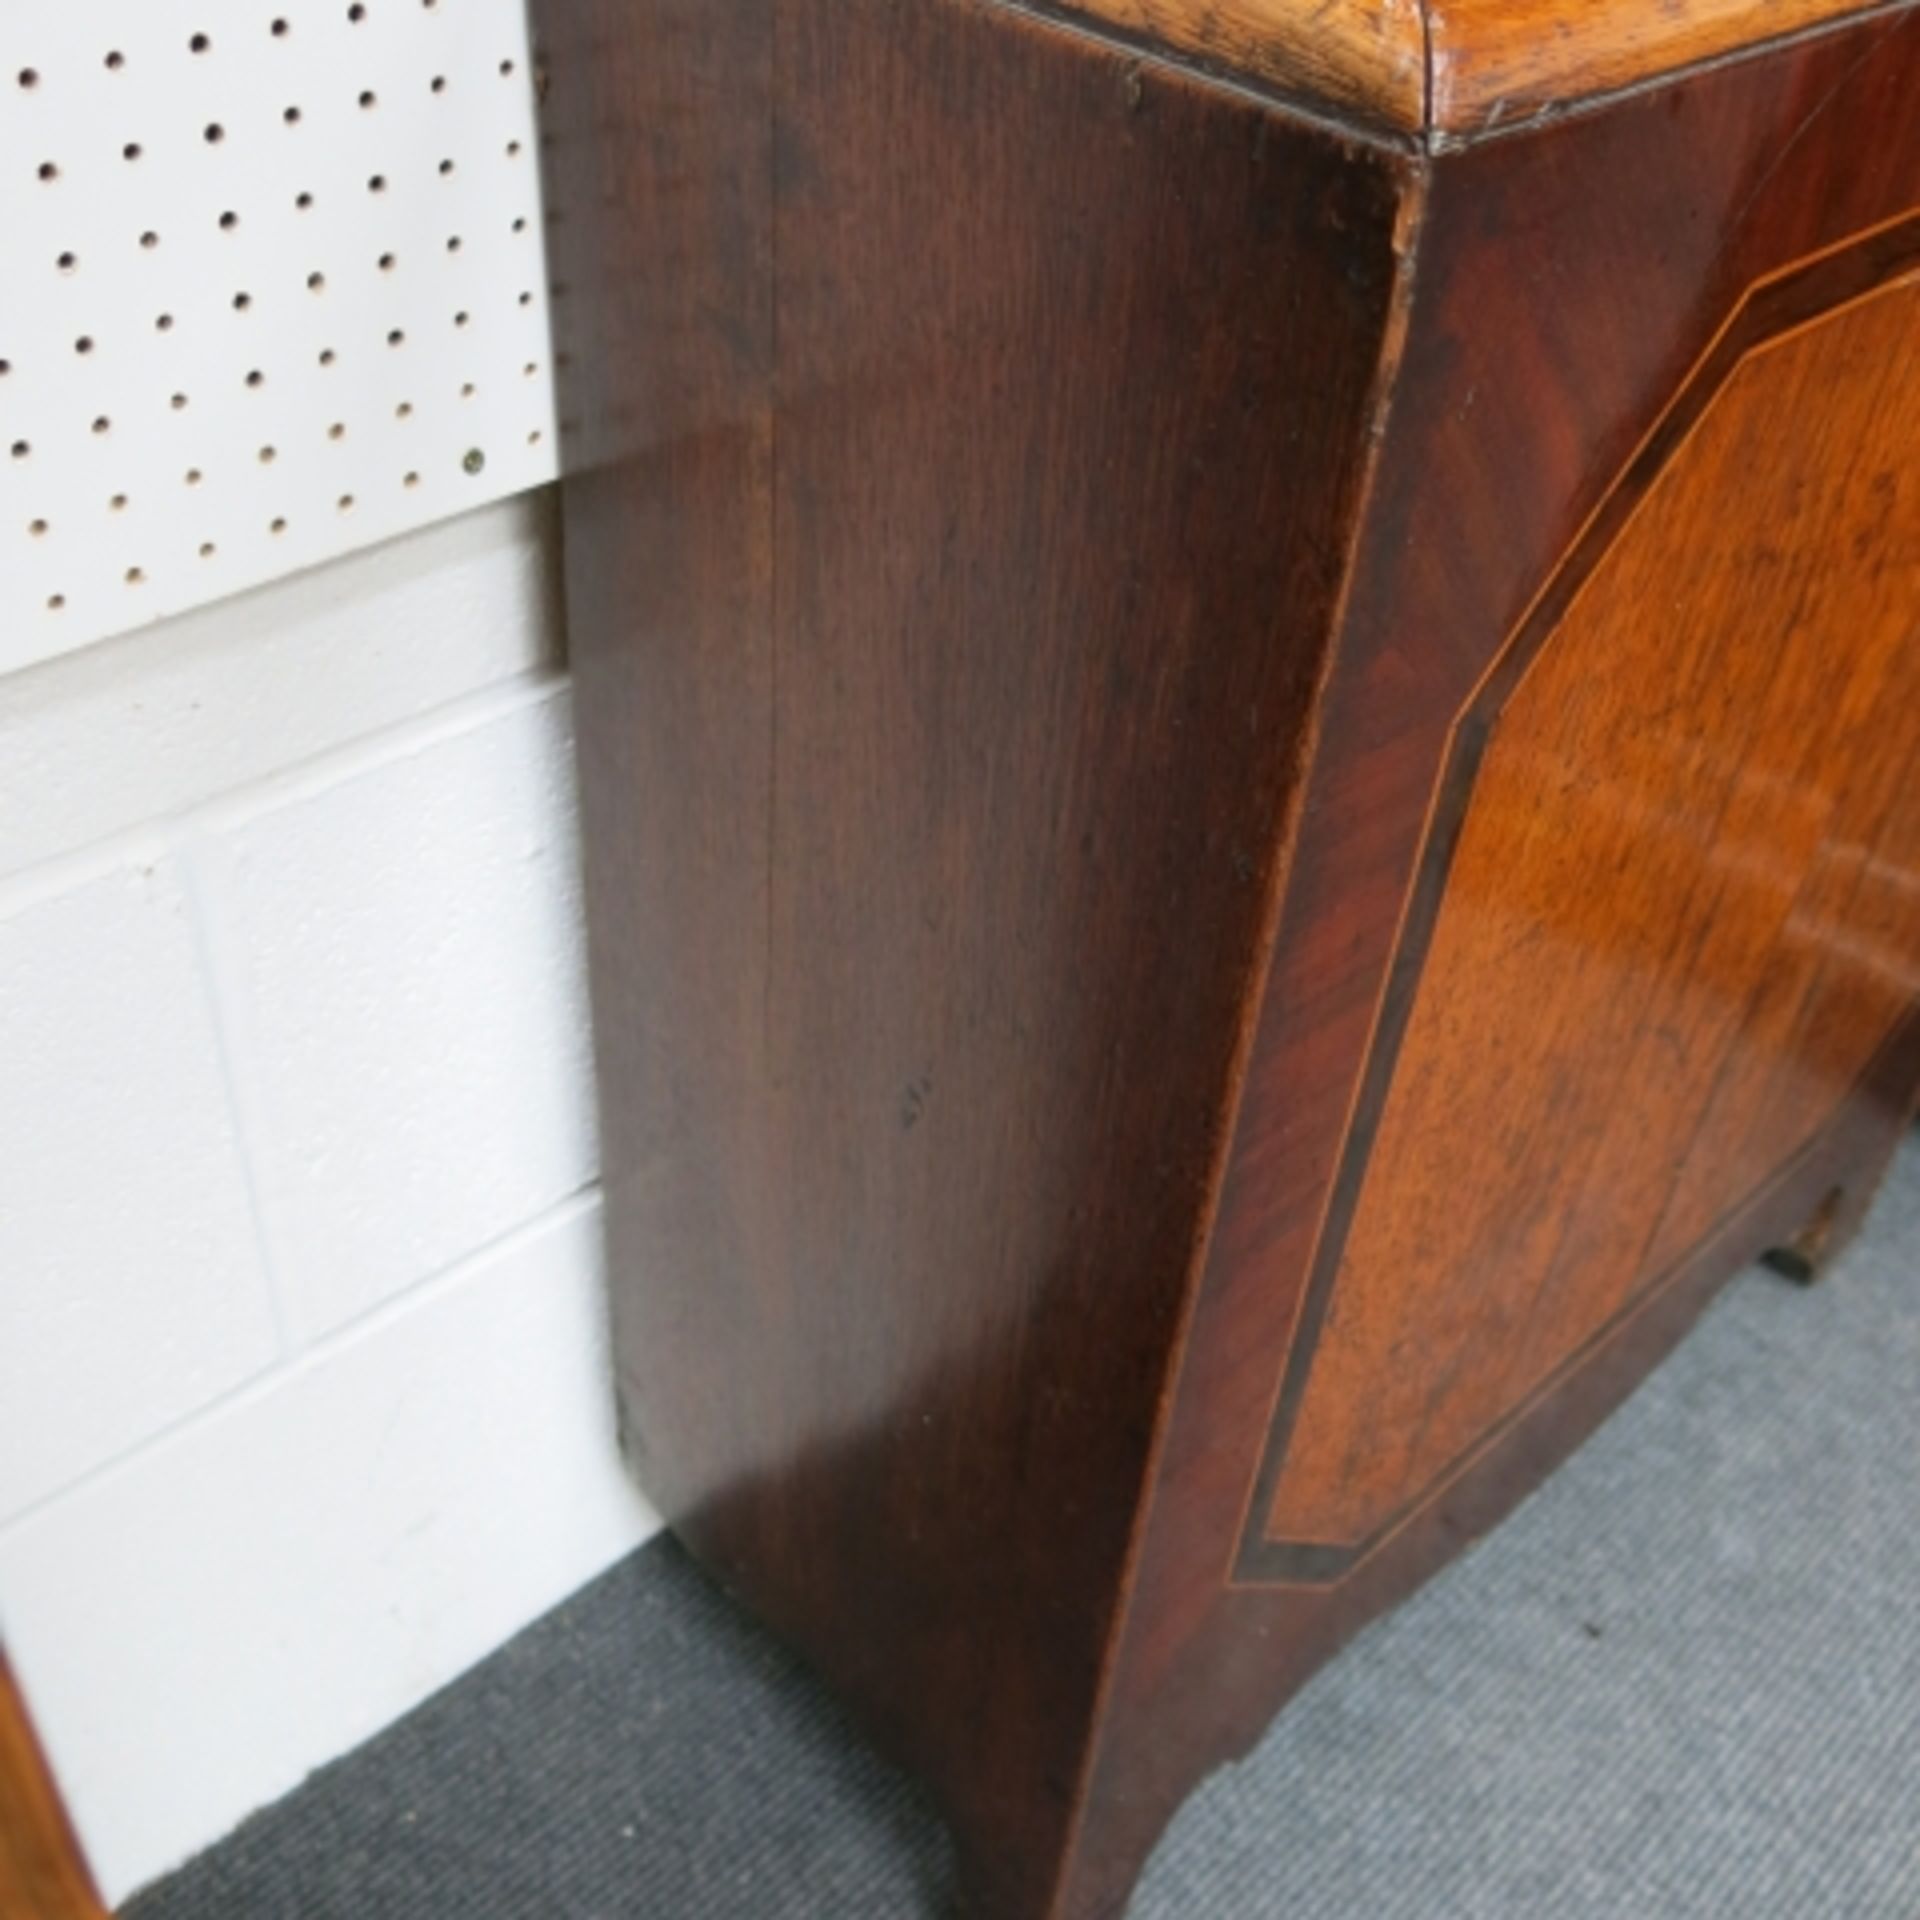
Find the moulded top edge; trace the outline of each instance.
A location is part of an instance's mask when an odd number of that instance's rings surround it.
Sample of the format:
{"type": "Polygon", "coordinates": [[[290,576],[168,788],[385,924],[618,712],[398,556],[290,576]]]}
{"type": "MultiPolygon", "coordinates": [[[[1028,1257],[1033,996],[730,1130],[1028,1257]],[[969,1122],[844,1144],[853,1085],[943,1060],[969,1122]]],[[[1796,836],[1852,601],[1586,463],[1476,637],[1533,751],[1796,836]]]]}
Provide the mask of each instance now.
{"type": "Polygon", "coordinates": [[[1057,10],[1115,28],[1184,56],[1407,134],[1464,137],[1850,17],[1903,10],[1917,0],[1229,0],[1057,0],[1057,10]]]}

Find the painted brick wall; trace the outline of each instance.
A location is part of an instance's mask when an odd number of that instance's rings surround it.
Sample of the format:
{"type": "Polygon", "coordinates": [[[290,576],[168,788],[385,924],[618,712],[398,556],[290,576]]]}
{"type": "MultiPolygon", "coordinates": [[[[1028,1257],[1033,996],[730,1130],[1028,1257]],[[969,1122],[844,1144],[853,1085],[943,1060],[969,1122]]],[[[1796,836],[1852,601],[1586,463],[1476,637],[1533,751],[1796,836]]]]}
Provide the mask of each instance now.
{"type": "Polygon", "coordinates": [[[522,499],[0,681],[0,1622],[106,1895],[117,1901],[386,1724],[644,1538],[653,1524],[616,1460],[600,1318],[595,1154],[567,712],[547,501],[522,499]]]}

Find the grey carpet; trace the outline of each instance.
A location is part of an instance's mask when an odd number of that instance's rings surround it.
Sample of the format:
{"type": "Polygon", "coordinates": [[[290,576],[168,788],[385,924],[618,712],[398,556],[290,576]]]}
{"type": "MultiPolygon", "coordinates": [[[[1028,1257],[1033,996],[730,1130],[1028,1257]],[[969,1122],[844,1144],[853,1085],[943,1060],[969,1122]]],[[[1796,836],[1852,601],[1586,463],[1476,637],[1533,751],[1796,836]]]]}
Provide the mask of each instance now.
{"type": "MultiPolygon", "coordinates": [[[[1148,1871],[1137,1920],[1603,1920],[1739,1916],[1739,1920],[1912,1920],[1920,1905],[1920,1152],[1910,1148],[1864,1239],[1826,1285],[1809,1293],[1758,1272],[1733,1284],[1695,1335],[1572,1464],[1503,1528],[1315,1679],[1248,1762],[1218,1776],[1189,1804],[1148,1871]]],[[[657,1542],[577,1596],[407,1719],[130,1905],[131,1920],[755,1920],[942,1915],[950,1896],[950,1856],[930,1807],[861,1745],[829,1697],[785,1654],[718,1600],[675,1547],[657,1542]]]]}

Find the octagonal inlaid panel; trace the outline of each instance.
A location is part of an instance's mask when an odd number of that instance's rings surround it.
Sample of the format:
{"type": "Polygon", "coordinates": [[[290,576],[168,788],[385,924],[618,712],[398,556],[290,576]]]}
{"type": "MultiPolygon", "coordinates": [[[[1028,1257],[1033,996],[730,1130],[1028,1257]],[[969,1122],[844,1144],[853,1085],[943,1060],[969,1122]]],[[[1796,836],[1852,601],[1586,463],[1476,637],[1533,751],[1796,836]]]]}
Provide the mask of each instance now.
{"type": "Polygon", "coordinates": [[[1270,1577],[1334,1578],[1445,1483],[1816,1134],[1862,1074],[1920,987],[1920,275],[1849,287],[1844,261],[1757,295],[1736,315],[1459,719],[1352,1139],[1347,1184],[1319,1253],[1324,1317],[1289,1365],[1256,1527],[1270,1577]]]}

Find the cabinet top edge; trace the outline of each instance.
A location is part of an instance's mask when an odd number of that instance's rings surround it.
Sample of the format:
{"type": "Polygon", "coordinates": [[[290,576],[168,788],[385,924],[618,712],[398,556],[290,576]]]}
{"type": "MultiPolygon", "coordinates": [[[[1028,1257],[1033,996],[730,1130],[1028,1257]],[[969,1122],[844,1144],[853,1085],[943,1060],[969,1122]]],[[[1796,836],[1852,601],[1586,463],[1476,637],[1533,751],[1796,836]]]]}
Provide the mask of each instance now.
{"type": "Polygon", "coordinates": [[[1571,9],[1564,0],[1032,0],[1036,7],[1114,30],[1145,44],[1407,135],[1457,143],[1584,100],[1661,79],[1817,28],[1914,9],[1920,0],[1589,0],[1571,9]]]}

